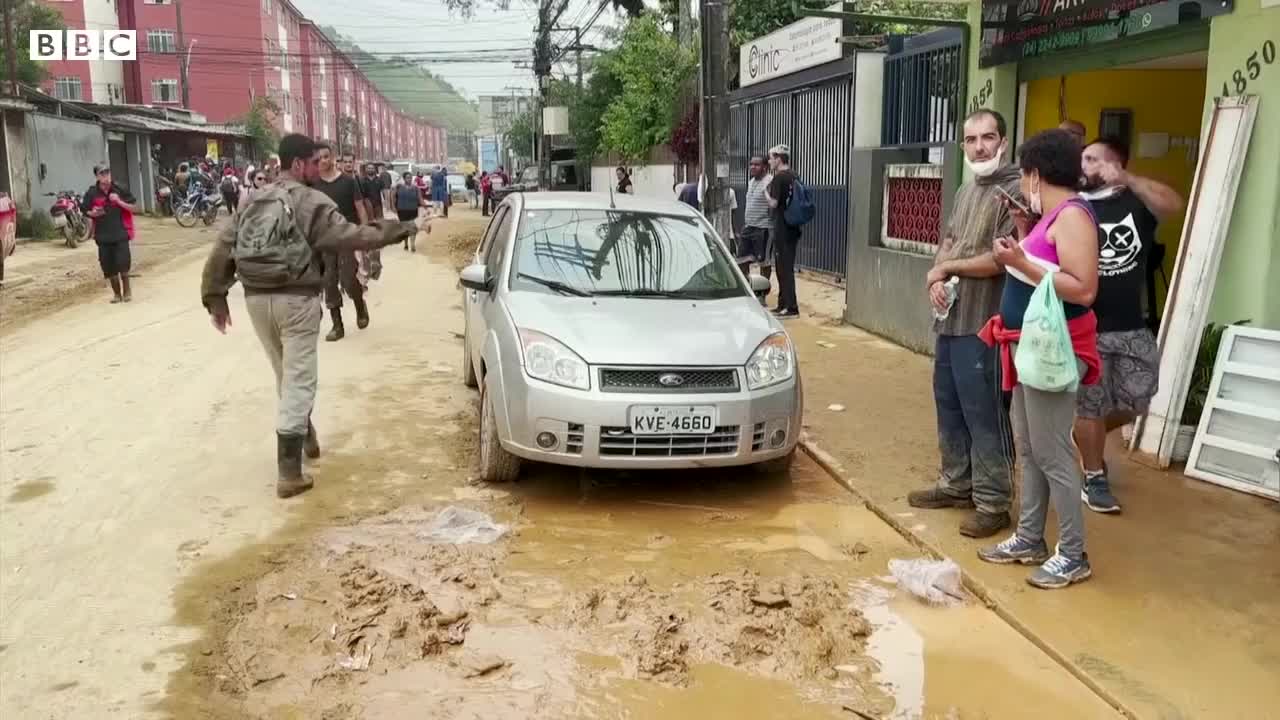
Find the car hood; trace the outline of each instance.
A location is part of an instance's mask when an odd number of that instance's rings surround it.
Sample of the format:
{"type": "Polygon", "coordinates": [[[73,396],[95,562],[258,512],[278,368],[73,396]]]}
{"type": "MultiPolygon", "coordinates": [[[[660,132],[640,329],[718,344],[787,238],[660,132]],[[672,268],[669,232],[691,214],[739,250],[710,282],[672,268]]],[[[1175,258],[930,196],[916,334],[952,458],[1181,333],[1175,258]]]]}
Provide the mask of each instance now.
{"type": "Polygon", "coordinates": [[[781,330],[777,322],[766,314],[757,300],[750,297],[697,301],[654,298],[575,297],[554,295],[533,291],[517,291],[508,295],[508,308],[517,327],[538,331],[556,338],[593,365],[705,366],[743,366],[751,354],[766,337],[781,330]]]}

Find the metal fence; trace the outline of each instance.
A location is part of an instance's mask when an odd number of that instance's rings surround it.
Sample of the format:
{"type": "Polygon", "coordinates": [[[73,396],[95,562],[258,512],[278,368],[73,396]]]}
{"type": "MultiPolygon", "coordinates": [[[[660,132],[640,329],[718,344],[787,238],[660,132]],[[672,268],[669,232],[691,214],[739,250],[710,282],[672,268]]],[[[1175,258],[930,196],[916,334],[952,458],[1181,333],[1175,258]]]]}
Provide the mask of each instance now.
{"type": "Polygon", "coordinates": [[[884,64],[884,99],[882,113],[881,146],[892,147],[921,146],[960,141],[959,129],[965,110],[964,98],[966,73],[965,32],[960,28],[945,28],[922,35],[908,37],[894,36],[890,38],[890,48],[884,64]]]}
{"type": "MultiPolygon", "coordinates": [[[[747,165],[752,154],[764,154],[774,145],[787,144],[792,148],[792,168],[813,194],[817,212],[813,221],[804,227],[797,255],[798,266],[844,278],[847,264],[848,169],[852,122],[852,79],[849,74],[819,83],[731,105],[731,183],[740,198],[744,198],[748,178],[747,165]]],[[[734,222],[741,227],[745,203],[740,203],[734,222]]]]}

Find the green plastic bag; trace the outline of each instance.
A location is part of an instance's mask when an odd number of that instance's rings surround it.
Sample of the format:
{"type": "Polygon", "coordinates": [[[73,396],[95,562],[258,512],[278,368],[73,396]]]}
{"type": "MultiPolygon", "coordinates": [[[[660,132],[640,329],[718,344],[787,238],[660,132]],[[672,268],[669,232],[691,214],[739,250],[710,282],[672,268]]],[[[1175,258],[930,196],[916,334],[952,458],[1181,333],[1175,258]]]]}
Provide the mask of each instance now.
{"type": "Polygon", "coordinates": [[[1019,383],[1045,392],[1075,392],[1079,383],[1079,368],[1066,321],[1063,304],[1057,297],[1053,281],[1054,273],[1048,271],[1032,294],[1024,316],[1023,325],[1014,358],[1019,383]]]}

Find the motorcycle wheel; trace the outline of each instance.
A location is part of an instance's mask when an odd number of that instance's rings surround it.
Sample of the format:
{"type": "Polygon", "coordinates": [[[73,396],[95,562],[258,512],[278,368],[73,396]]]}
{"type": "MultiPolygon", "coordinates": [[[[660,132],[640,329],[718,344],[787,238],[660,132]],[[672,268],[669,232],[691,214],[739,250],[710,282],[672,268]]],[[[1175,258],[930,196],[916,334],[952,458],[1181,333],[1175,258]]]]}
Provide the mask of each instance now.
{"type": "Polygon", "coordinates": [[[181,227],[188,228],[194,227],[198,221],[198,217],[195,213],[193,208],[187,207],[181,207],[175,210],[174,216],[176,221],[181,227]]]}
{"type": "Polygon", "coordinates": [[[77,248],[79,242],[83,234],[78,224],[69,218],[67,222],[62,229],[65,240],[66,247],[73,249],[77,248]]]}
{"type": "Polygon", "coordinates": [[[202,216],[202,220],[206,226],[210,226],[214,224],[217,218],[218,210],[218,206],[212,206],[209,211],[206,211],[202,216]]]}

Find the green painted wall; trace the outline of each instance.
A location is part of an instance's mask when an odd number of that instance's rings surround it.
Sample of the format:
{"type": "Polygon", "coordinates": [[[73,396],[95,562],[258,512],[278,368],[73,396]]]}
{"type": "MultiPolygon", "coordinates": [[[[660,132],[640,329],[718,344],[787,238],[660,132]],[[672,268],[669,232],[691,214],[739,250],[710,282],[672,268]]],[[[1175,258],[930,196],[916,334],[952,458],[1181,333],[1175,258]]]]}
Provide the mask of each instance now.
{"type": "Polygon", "coordinates": [[[1222,94],[1222,84],[1227,81],[1230,94],[1236,95],[1232,74],[1239,69],[1248,84],[1244,92],[1259,95],[1258,113],[1237,196],[1211,308],[1211,320],[1226,322],[1251,318],[1254,325],[1280,330],[1280,56],[1269,66],[1261,61],[1261,46],[1268,39],[1280,50],[1280,7],[1261,8],[1258,0],[1236,0],[1235,12],[1211,20],[1207,77],[1206,120],[1212,107],[1212,96],[1222,94]],[[1247,59],[1252,52],[1259,52],[1260,71],[1257,80],[1248,80],[1247,59]]]}
{"type": "MultiPolygon", "coordinates": [[[[1228,322],[1248,318],[1257,326],[1280,329],[1280,56],[1268,66],[1261,57],[1263,42],[1271,40],[1280,52],[1280,6],[1262,9],[1259,0],[1235,0],[1234,11],[1208,21],[1207,91],[1203,106],[1206,120],[1224,81],[1234,96],[1233,72],[1240,69],[1248,84],[1245,92],[1260,95],[1259,109],[1226,243],[1211,310],[1211,320],[1228,322]],[[1248,56],[1256,50],[1260,69],[1258,79],[1248,79],[1248,56]]],[[[1013,123],[1017,116],[1017,83],[1039,77],[1109,67],[1206,48],[1205,27],[1201,25],[1173,29],[1128,43],[1122,42],[982,69],[978,67],[979,36],[972,29],[969,44],[969,96],[966,111],[990,80],[990,97],[978,105],[997,110],[1013,123]]],[[[980,27],[981,0],[971,0],[968,15],[971,29],[980,27]]]]}

